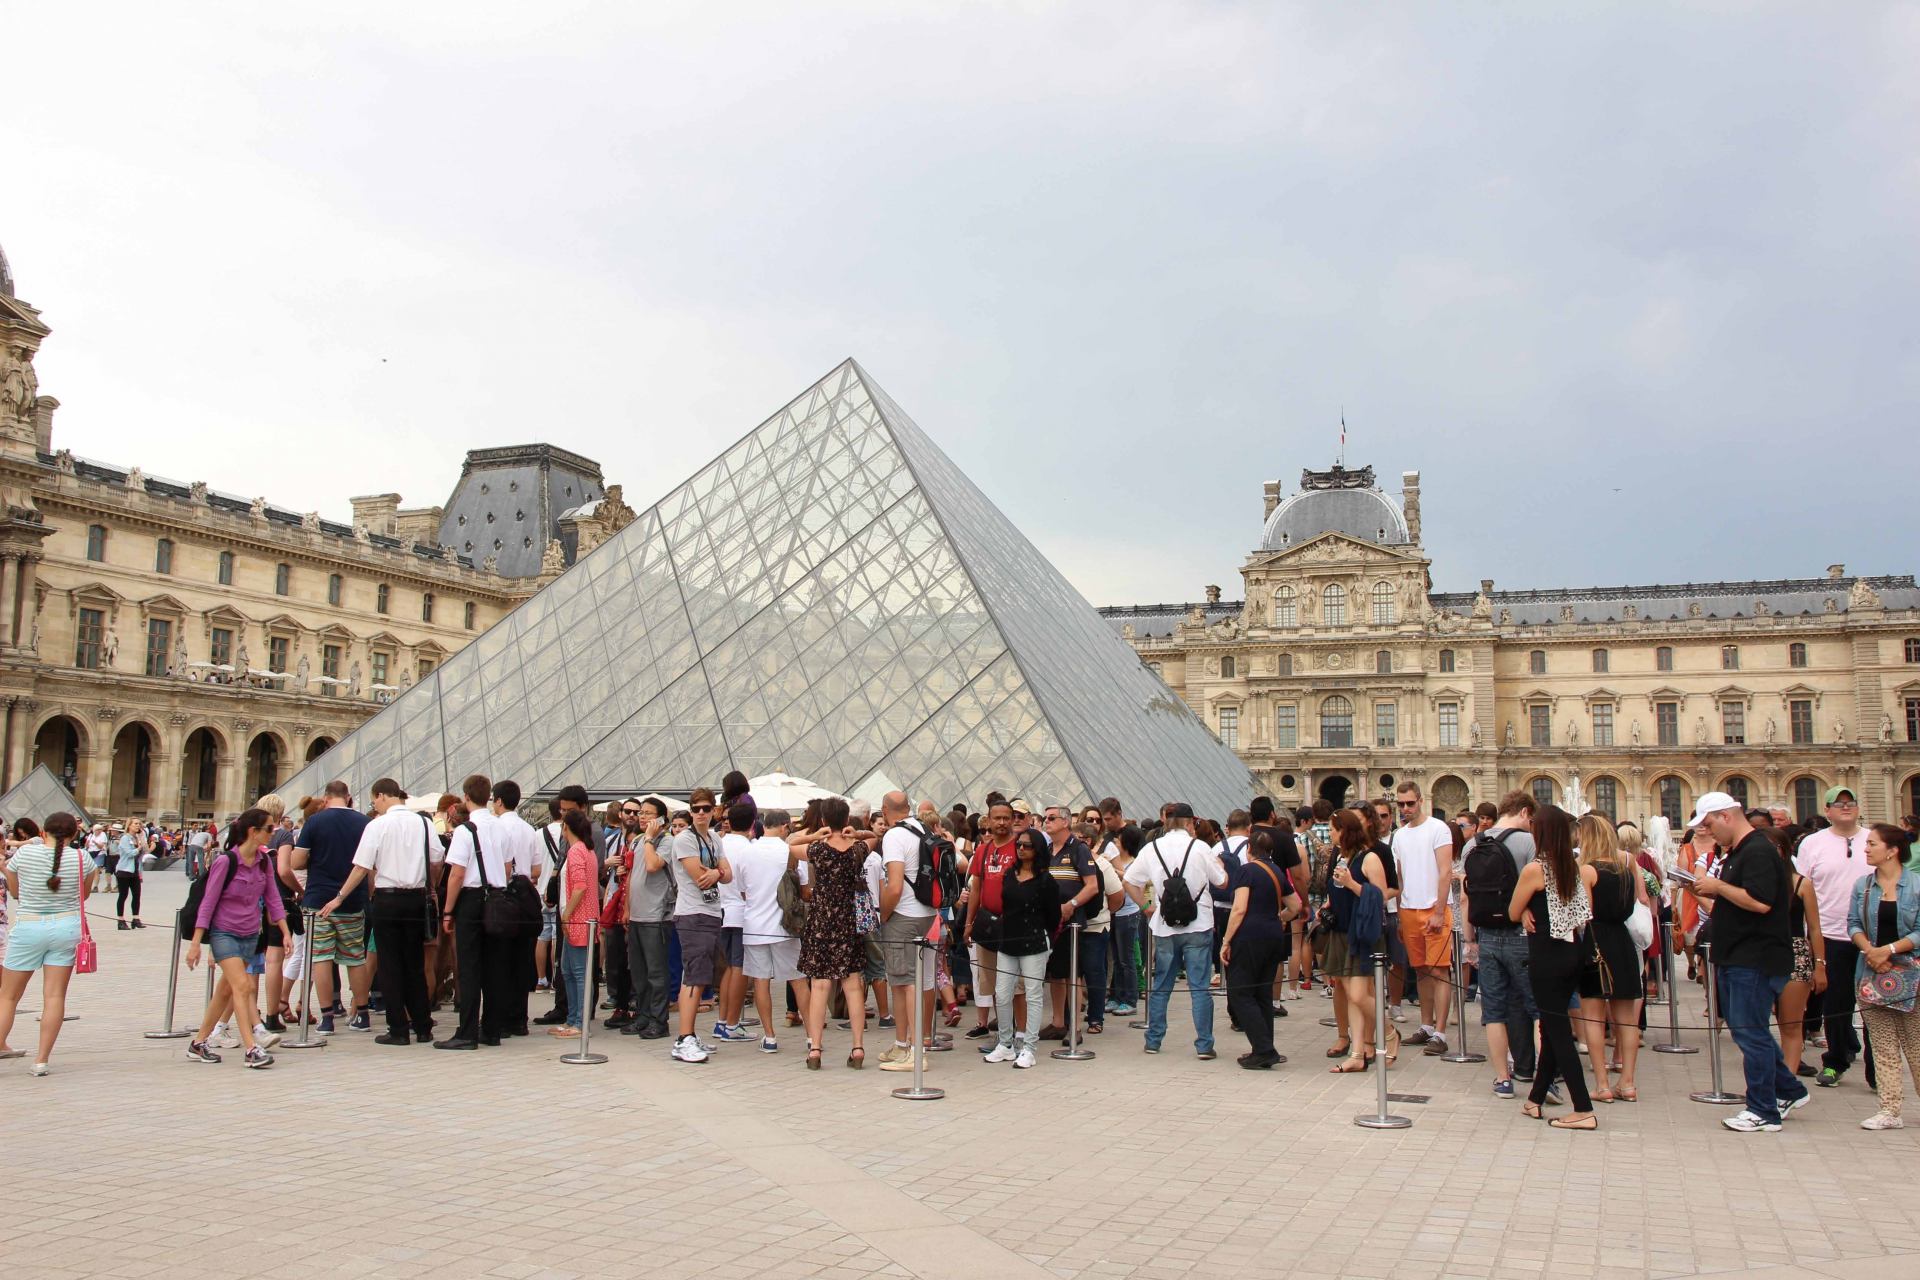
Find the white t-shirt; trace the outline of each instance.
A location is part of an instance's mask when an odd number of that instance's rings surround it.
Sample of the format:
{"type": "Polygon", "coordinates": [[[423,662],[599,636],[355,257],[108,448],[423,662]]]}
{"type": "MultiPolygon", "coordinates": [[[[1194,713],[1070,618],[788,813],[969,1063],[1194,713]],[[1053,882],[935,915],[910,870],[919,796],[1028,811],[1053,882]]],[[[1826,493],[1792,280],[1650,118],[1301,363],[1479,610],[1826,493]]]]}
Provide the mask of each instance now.
{"type": "MultiPolygon", "coordinates": [[[[744,928],[746,912],[745,903],[739,883],[737,866],[734,862],[735,854],[751,845],[752,838],[742,834],[730,833],[721,836],[721,848],[733,871],[733,879],[719,886],[723,928],[744,928]]],[[[636,858],[640,857],[644,850],[636,852],[636,858]]]]}
{"type": "MultiPolygon", "coordinates": [[[[538,832],[515,812],[509,811],[498,815],[492,815],[494,839],[504,845],[504,856],[509,863],[511,874],[536,879],[545,860],[545,846],[538,832]]],[[[487,832],[483,830],[483,841],[487,836],[487,832]]]]}
{"type": "Polygon", "coordinates": [[[877,916],[881,887],[884,878],[882,854],[877,849],[870,852],[862,867],[863,875],[877,916]]]}
{"type": "Polygon", "coordinates": [[[1430,816],[1417,826],[1396,828],[1391,839],[1391,846],[1399,871],[1401,890],[1399,905],[1402,909],[1427,910],[1437,906],[1442,892],[1435,854],[1437,850],[1452,847],[1452,831],[1445,822],[1430,816]]]}
{"type": "MultiPolygon", "coordinates": [[[[771,835],[753,839],[740,835],[729,835],[726,839],[727,854],[738,890],[744,901],[743,944],[762,945],[790,940],[791,935],[782,928],[778,894],[779,883],[788,866],[789,847],[786,841],[771,835]]],[[[809,864],[802,859],[796,869],[799,883],[808,884],[809,864]]]]}
{"type": "Polygon", "coordinates": [[[1155,908],[1149,920],[1149,926],[1154,936],[1165,937],[1212,930],[1214,917],[1211,896],[1207,891],[1209,885],[1225,886],[1228,879],[1226,870],[1211,847],[1185,832],[1174,830],[1145,845],[1124,874],[1124,882],[1139,887],[1151,887],[1155,908]],[[1159,904],[1164,901],[1163,885],[1174,875],[1180,875],[1185,881],[1195,901],[1197,913],[1193,923],[1177,930],[1163,920],[1159,904]]]}
{"type": "Polygon", "coordinates": [[[428,819],[402,805],[394,805],[383,814],[373,818],[364,826],[352,865],[371,870],[374,888],[423,888],[425,865],[443,860],[442,846],[428,819]]]}
{"type": "Polygon", "coordinates": [[[501,838],[493,814],[482,810],[472,814],[468,824],[455,828],[445,858],[447,866],[465,868],[463,888],[468,885],[478,888],[481,884],[481,874],[473,868],[473,840],[468,830],[469,824],[478,833],[483,863],[486,886],[498,889],[506,886],[508,879],[506,860],[508,841],[501,838]]]}
{"type": "MultiPolygon", "coordinates": [[[[885,879],[884,867],[899,862],[903,867],[903,886],[893,913],[904,917],[923,918],[935,915],[935,908],[920,902],[914,894],[912,886],[919,869],[921,825],[917,819],[907,819],[907,826],[895,826],[885,832],[880,843],[883,867],[882,883],[885,879]]],[[[876,893],[876,909],[879,900],[876,893]]]]}

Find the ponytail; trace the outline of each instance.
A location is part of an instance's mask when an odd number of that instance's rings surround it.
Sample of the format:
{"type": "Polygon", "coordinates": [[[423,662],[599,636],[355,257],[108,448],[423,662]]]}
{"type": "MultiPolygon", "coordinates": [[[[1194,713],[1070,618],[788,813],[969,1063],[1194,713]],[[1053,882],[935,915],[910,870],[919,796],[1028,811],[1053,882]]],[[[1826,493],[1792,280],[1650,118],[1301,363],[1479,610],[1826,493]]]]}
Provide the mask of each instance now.
{"type": "Polygon", "coordinates": [[[64,852],[70,840],[76,836],[78,831],[78,820],[71,814],[63,811],[49,815],[44,829],[46,834],[54,837],[52,872],[45,883],[49,892],[59,892],[62,880],[60,870],[64,852]]]}
{"type": "Polygon", "coordinates": [[[270,829],[273,821],[265,809],[255,807],[242,812],[231,821],[227,832],[224,847],[226,851],[232,851],[238,848],[252,831],[265,828],[270,829]]]}

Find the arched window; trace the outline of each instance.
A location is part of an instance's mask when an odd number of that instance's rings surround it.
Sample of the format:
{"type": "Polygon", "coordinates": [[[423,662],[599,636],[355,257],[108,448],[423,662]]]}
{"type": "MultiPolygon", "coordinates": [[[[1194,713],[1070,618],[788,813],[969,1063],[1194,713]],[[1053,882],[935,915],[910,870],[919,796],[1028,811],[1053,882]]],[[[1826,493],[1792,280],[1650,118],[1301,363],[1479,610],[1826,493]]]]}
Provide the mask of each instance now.
{"type": "Polygon", "coordinates": [[[1556,787],[1553,779],[1545,776],[1536,776],[1529,782],[1529,790],[1537,805],[1544,807],[1555,803],[1556,787]]]}
{"type": "Polygon", "coordinates": [[[1395,621],[1395,600],[1393,588],[1389,583],[1382,581],[1374,584],[1371,589],[1370,598],[1370,613],[1372,625],[1379,626],[1392,625],[1395,621]]]}
{"type": "Polygon", "coordinates": [[[1392,656],[1389,650],[1384,649],[1376,651],[1376,674],[1392,674],[1392,656]]]}
{"type": "Polygon", "coordinates": [[[1618,782],[1613,778],[1604,776],[1594,780],[1592,807],[1611,820],[1618,820],[1618,782]]]}
{"type": "Polygon", "coordinates": [[[1275,593],[1273,603],[1273,626],[1280,628],[1292,628],[1297,626],[1298,615],[1296,591],[1292,586],[1282,586],[1275,593]]]}
{"type": "Polygon", "coordinates": [[[423,622],[433,622],[434,598],[433,593],[423,593],[421,616],[423,622]]]}
{"type": "Polygon", "coordinates": [[[1682,781],[1675,776],[1670,775],[1660,778],[1656,785],[1656,795],[1659,811],[1677,833],[1683,828],[1687,815],[1685,808],[1685,796],[1682,781]]]}
{"type": "Polygon", "coordinates": [[[86,560],[94,562],[104,562],[107,531],[104,525],[94,524],[88,526],[87,535],[86,560]]]}
{"type": "Polygon", "coordinates": [[[1236,662],[1234,657],[1229,655],[1221,657],[1220,664],[1220,674],[1222,678],[1234,678],[1236,674],[1236,662]]]}
{"type": "Polygon", "coordinates": [[[156,541],[155,572],[161,574],[171,574],[173,558],[174,544],[170,539],[161,538],[156,541]]]}
{"type": "Polygon", "coordinates": [[[1290,678],[1293,674],[1293,658],[1291,654],[1280,654],[1277,659],[1277,675],[1290,678]]]}
{"type": "Polygon", "coordinates": [[[1802,776],[1792,781],[1792,791],[1794,806],[1795,820],[1800,823],[1807,823],[1820,814],[1819,797],[1820,788],[1817,780],[1811,777],[1802,776]]]}
{"type": "Polygon", "coordinates": [[[464,627],[468,630],[476,630],[477,607],[474,602],[466,602],[464,606],[464,627]]]}
{"type": "Polygon", "coordinates": [[[1532,650],[1529,655],[1529,670],[1532,675],[1543,675],[1547,673],[1547,656],[1544,650],[1532,650]]]}
{"type": "Polygon", "coordinates": [[[1344,587],[1337,583],[1329,583],[1322,591],[1323,620],[1328,627],[1346,626],[1346,593],[1344,587]]]}
{"type": "Polygon", "coordinates": [[[1456,671],[1456,660],[1455,651],[1448,649],[1441,649],[1438,655],[1439,669],[1440,673],[1451,673],[1456,671]]]}
{"type": "Polygon", "coordinates": [[[232,585],[233,581],[235,556],[231,551],[221,551],[218,558],[217,580],[219,585],[232,585]]]}
{"type": "Polygon", "coordinates": [[[382,583],[377,585],[376,592],[376,612],[380,614],[388,614],[390,606],[390,588],[388,584],[382,583]]]}
{"type": "Polygon", "coordinates": [[[1320,706],[1320,746],[1329,748],[1353,746],[1353,706],[1348,699],[1339,695],[1332,695],[1323,700],[1320,706]]]}
{"type": "Polygon", "coordinates": [[[1736,775],[1725,780],[1722,789],[1738,803],[1743,809],[1750,805],[1750,786],[1749,781],[1746,777],[1736,775]]]}

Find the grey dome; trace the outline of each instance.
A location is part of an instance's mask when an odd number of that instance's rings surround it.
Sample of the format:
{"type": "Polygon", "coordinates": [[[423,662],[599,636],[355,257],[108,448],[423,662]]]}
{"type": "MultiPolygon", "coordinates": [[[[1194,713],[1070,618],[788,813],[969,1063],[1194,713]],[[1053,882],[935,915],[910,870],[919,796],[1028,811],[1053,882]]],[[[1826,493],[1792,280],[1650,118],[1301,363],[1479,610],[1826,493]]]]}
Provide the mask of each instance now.
{"type": "Polygon", "coordinates": [[[1378,490],[1363,488],[1307,489],[1288,498],[1276,507],[1266,524],[1261,545],[1264,550],[1282,550],[1297,546],[1328,532],[1337,532],[1368,542],[1385,545],[1405,545],[1411,541],[1399,506],[1378,490]]]}

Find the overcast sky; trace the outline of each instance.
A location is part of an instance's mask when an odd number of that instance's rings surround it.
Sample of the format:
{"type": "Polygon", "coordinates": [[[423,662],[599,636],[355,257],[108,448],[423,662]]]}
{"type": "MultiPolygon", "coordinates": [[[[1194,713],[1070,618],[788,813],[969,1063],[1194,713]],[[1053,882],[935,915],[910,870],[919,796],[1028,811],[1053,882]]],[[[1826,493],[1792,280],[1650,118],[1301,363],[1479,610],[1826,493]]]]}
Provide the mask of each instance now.
{"type": "Polygon", "coordinates": [[[1095,604],[1197,599],[1209,581],[1238,594],[1237,567],[1261,534],[1261,483],[1331,463],[1344,406],[1350,464],[1423,472],[1426,543],[1440,589],[1817,575],[1834,560],[1858,572],[1911,572],[1920,299],[1920,10],[1912,5],[909,5],[37,5],[5,0],[0,235],[21,292],[55,329],[38,360],[43,392],[60,398],[56,443],[88,456],[344,519],[349,495],[397,489],[410,505],[445,501],[466,448],[543,439],[594,456],[640,508],[846,356],[855,356],[1095,604]]]}

